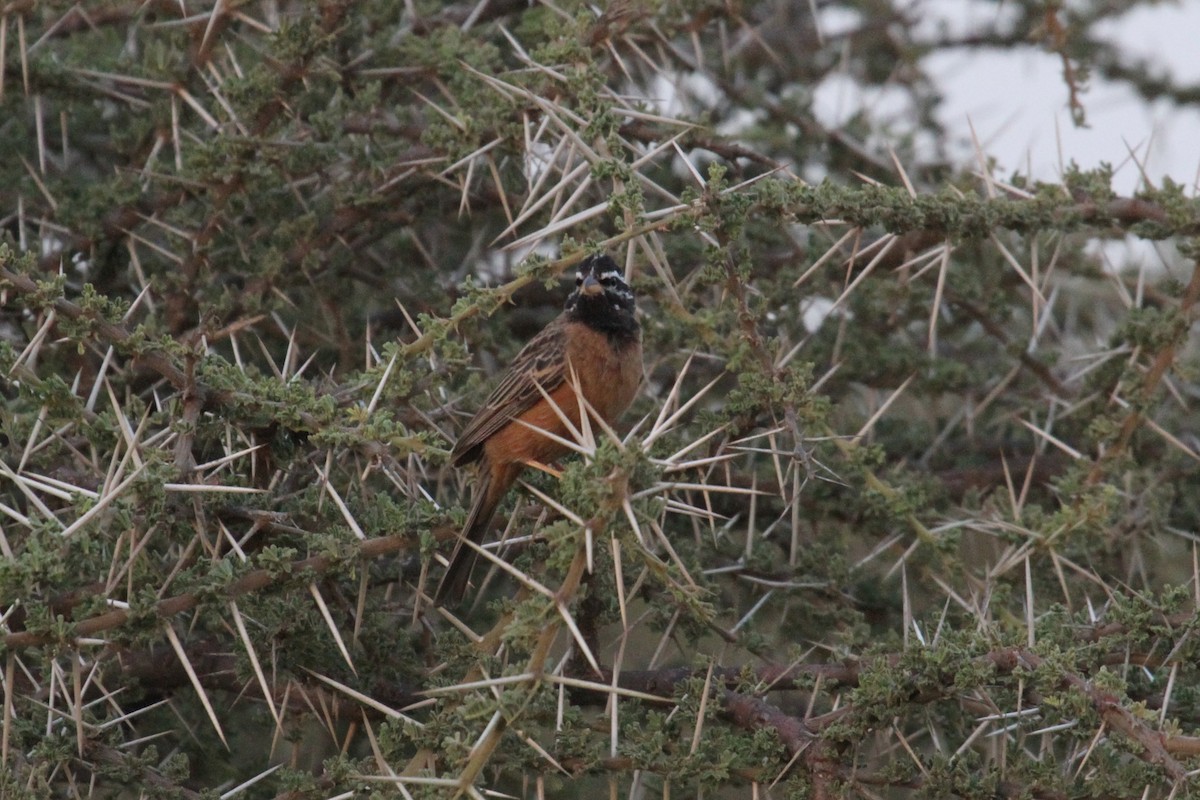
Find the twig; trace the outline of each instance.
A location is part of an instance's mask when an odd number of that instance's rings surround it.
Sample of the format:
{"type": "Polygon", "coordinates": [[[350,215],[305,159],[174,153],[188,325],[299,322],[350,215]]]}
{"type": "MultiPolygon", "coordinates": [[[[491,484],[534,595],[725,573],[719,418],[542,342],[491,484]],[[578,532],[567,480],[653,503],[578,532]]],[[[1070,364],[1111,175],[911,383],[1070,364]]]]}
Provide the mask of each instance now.
{"type": "MultiPolygon", "coordinates": [[[[373,559],[415,546],[413,537],[401,534],[388,536],[362,541],[343,557],[325,555],[315,556],[291,562],[280,577],[280,570],[259,569],[246,573],[228,585],[222,594],[223,601],[262,590],[287,579],[286,577],[308,573],[320,574],[330,571],[349,559],[373,559]]],[[[68,638],[82,638],[122,627],[134,616],[133,612],[123,609],[115,610],[81,620],[71,627],[68,638]]],[[[187,592],[158,601],[153,608],[158,618],[169,618],[200,606],[210,596],[187,592]]],[[[20,649],[52,643],[58,639],[51,634],[23,631],[3,636],[4,646],[9,649],[20,649]]]]}

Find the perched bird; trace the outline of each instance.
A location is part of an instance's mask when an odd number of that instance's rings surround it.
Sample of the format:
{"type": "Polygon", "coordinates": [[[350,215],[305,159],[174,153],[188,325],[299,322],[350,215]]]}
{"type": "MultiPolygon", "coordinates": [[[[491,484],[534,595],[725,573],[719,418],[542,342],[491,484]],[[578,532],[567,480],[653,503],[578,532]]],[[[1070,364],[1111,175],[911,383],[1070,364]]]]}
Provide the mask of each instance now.
{"type": "Polygon", "coordinates": [[[478,553],[463,541],[482,542],[501,500],[528,463],[549,463],[570,451],[535,428],[568,440],[572,438],[559,413],[579,429],[580,415],[572,374],[584,399],[607,424],[615,420],[631,403],[643,377],[641,330],[635,315],[635,298],[616,263],[606,255],[589,256],[578,268],[575,291],[568,297],[564,310],[520,351],[484,404],[463,431],[452,450],[450,459],[456,467],[478,462],[478,478],[469,515],[435,596],[439,602],[458,603],[464,593],[478,553]]]}

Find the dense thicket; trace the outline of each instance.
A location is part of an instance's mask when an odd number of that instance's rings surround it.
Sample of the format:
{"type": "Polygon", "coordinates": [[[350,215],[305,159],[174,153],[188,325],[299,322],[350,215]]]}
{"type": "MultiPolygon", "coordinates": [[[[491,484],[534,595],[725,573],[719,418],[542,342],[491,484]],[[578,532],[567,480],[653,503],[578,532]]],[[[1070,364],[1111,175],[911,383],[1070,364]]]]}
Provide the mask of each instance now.
{"type": "Polygon", "coordinates": [[[922,56],[946,47],[1049,48],[1064,60],[1063,94],[1085,118],[1088,70],[1186,105],[1197,93],[1149,74],[1091,33],[1129,4],[1006,2],[992,29],[933,34],[915,6],[877,2],[509,2],[118,2],[11,4],[0,10],[0,201],[5,241],[0,246],[0,621],[3,625],[2,797],[162,797],[539,796],[1004,797],[1186,797],[1200,763],[1198,371],[1196,340],[1200,211],[1192,193],[1169,181],[1116,197],[1107,171],[1070,171],[1055,185],[950,164],[922,56]],[[643,313],[647,381],[618,431],[588,430],[559,475],[531,471],[499,515],[508,541],[463,608],[438,608],[429,596],[465,514],[472,476],[447,465],[450,444],[520,345],[558,312],[574,263],[601,250],[627,267],[643,313]],[[813,114],[813,89],[833,77],[887,92],[908,110],[885,120],[867,105],[834,130],[813,114]],[[1139,269],[1105,262],[1099,243],[1124,238],[1162,243],[1139,269]]]}

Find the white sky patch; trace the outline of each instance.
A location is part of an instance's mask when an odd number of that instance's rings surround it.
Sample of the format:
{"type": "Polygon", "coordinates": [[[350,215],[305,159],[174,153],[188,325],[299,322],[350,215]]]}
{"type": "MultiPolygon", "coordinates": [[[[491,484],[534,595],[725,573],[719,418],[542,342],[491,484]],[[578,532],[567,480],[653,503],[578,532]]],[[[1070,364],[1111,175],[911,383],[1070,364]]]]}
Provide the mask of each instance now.
{"type": "Polygon", "coordinates": [[[992,0],[921,0],[907,12],[916,20],[915,35],[927,40],[946,38],[959,38],[985,30],[1007,31],[1012,27],[1018,17],[1017,9],[1005,3],[997,3],[992,0]]]}
{"type": "Polygon", "coordinates": [[[813,89],[812,111],[818,122],[827,127],[835,128],[845,125],[853,115],[861,110],[865,94],[859,83],[848,74],[839,72],[830,74],[813,89]]]}
{"type": "Polygon", "coordinates": [[[680,79],[681,88],[689,98],[693,98],[698,104],[700,108],[709,108],[714,107],[723,100],[724,94],[713,80],[705,74],[693,72],[682,75],[680,79]]]}
{"type": "MultiPolygon", "coordinates": [[[[824,126],[831,129],[843,127],[855,116],[866,112],[873,134],[866,144],[874,148],[884,149],[898,137],[913,134],[916,116],[909,92],[900,86],[864,87],[855,79],[846,73],[832,73],[813,89],[812,111],[815,118],[824,126]]],[[[932,149],[932,139],[928,148],[932,149]]]]}
{"type": "Polygon", "coordinates": [[[813,163],[804,164],[800,177],[806,182],[814,185],[819,184],[830,176],[828,166],[822,163],[813,162],[813,163]]]}
{"type": "Polygon", "coordinates": [[[44,258],[62,252],[64,243],[61,239],[56,236],[51,235],[47,235],[40,240],[41,248],[40,246],[41,256],[44,258]]]}
{"type": "MultiPolygon", "coordinates": [[[[937,114],[951,136],[949,155],[957,164],[976,159],[971,138],[972,123],[986,154],[998,162],[997,176],[1006,178],[1016,170],[1037,180],[1057,181],[1071,159],[1086,170],[1107,162],[1118,168],[1113,189],[1122,194],[1133,194],[1142,182],[1139,160],[1156,186],[1165,174],[1195,189],[1200,168],[1200,110],[1179,108],[1165,101],[1145,102],[1127,84],[1104,81],[1094,74],[1081,96],[1089,128],[1076,128],[1071,120],[1061,58],[1032,41],[1028,46],[1008,50],[972,48],[937,51],[921,62],[946,99],[937,114]]],[[[1200,2],[1141,7],[1096,31],[1124,52],[1131,63],[1144,58],[1184,85],[1200,81],[1200,49],[1194,43],[1200,27],[1200,2]]],[[[922,20],[919,32],[931,40],[1012,25],[1002,5],[974,0],[925,0],[918,9],[922,20]]]]}
{"type": "Polygon", "coordinates": [[[734,109],[731,114],[716,125],[715,132],[721,136],[731,137],[736,136],[757,124],[765,116],[765,112],[745,109],[734,109]]]}
{"type": "Polygon", "coordinates": [[[1144,6],[1135,8],[1114,21],[1106,21],[1095,28],[1096,35],[1115,45],[1131,60],[1143,60],[1156,67],[1175,81],[1182,84],[1200,83],[1200,55],[1197,51],[1197,37],[1200,32],[1200,19],[1195,2],[1166,3],[1153,7],[1144,6]]]}
{"type": "MultiPolygon", "coordinates": [[[[698,73],[672,73],[664,72],[655,75],[651,82],[647,95],[642,98],[652,110],[665,116],[693,116],[699,111],[714,107],[720,102],[723,96],[716,84],[706,75],[698,73]]],[[[631,97],[639,96],[638,87],[629,87],[626,94],[631,97]]]]}
{"type": "Polygon", "coordinates": [[[484,285],[493,286],[512,278],[513,268],[531,255],[540,255],[548,259],[557,259],[560,254],[559,241],[555,239],[551,241],[543,241],[533,246],[521,246],[510,251],[499,248],[489,249],[479,257],[473,273],[484,285]]]}
{"type": "MultiPolygon", "coordinates": [[[[835,301],[830,298],[821,296],[807,297],[800,303],[802,324],[810,334],[816,332],[824,323],[834,309],[835,301]]],[[[838,313],[847,314],[844,309],[838,313]]]]}
{"type": "Polygon", "coordinates": [[[950,157],[960,162],[975,155],[970,133],[972,124],[984,152],[998,161],[997,175],[1006,177],[1016,170],[1040,180],[1057,181],[1072,158],[1081,168],[1092,169],[1107,161],[1115,167],[1114,188],[1121,194],[1132,194],[1142,182],[1140,163],[1156,186],[1164,174],[1179,182],[1193,183],[1200,161],[1195,142],[1200,141],[1200,111],[1178,109],[1165,102],[1145,103],[1130,87],[1093,78],[1082,98],[1089,128],[1075,128],[1067,108],[1068,92],[1062,77],[1062,63],[1058,56],[1031,48],[1018,51],[949,50],[926,57],[923,64],[947,98],[938,116],[952,134],[950,157]]]}
{"type": "Polygon", "coordinates": [[[1180,262],[1180,258],[1177,250],[1172,242],[1157,242],[1136,237],[1132,235],[1127,235],[1122,238],[1116,239],[1093,238],[1088,240],[1084,248],[1084,253],[1087,257],[1096,259],[1108,274],[1135,274],[1144,269],[1149,279],[1156,280],[1168,270],[1168,264],[1180,262]]]}
{"type": "Polygon", "coordinates": [[[829,7],[824,9],[819,9],[817,15],[818,29],[823,37],[830,38],[853,32],[863,26],[863,15],[855,10],[842,7],[829,7]]]}
{"type": "MultiPolygon", "coordinates": [[[[978,166],[971,126],[986,155],[997,162],[996,176],[1005,179],[1017,172],[1037,180],[1057,182],[1072,159],[1083,169],[1093,169],[1106,162],[1115,166],[1114,190],[1128,196],[1142,186],[1142,168],[1156,186],[1166,175],[1200,193],[1200,109],[1181,109],[1166,101],[1146,102],[1125,84],[1105,81],[1093,75],[1081,96],[1089,128],[1076,128],[1071,118],[1061,58],[1034,41],[1011,49],[965,48],[932,52],[921,64],[945,98],[937,113],[948,134],[948,152],[941,153],[938,142],[927,132],[914,131],[915,115],[906,90],[896,87],[863,87],[847,73],[832,74],[814,87],[790,87],[783,91],[813,92],[813,112],[822,125],[835,129],[867,108],[873,133],[865,144],[881,150],[901,136],[915,134],[916,158],[929,161],[945,156],[961,166],[978,166]]],[[[1200,25],[1200,1],[1139,7],[1095,31],[1121,49],[1133,63],[1143,59],[1184,85],[1200,82],[1200,48],[1194,44],[1200,25]]],[[[919,40],[933,42],[993,31],[1010,31],[1017,17],[1015,6],[990,0],[911,0],[905,13],[919,21],[916,30],[919,40]]],[[[648,88],[647,104],[661,114],[693,116],[719,102],[719,89],[702,73],[659,75],[648,88]]],[[[859,12],[823,8],[817,14],[823,36],[836,37],[865,22],[859,12]]],[[[758,121],[759,113],[753,109],[736,112],[718,124],[717,135],[735,138],[758,121]]],[[[812,181],[824,177],[823,167],[803,176],[812,181]]]]}
{"type": "Polygon", "coordinates": [[[706,174],[708,165],[713,162],[722,160],[715,154],[710,151],[701,149],[693,149],[687,152],[687,163],[680,155],[675,155],[671,162],[671,171],[674,176],[685,181],[694,188],[697,188],[692,170],[693,168],[702,175],[706,174]],[[687,166],[690,162],[691,167],[687,166]]]}
{"type": "Polygon", "coordinates": [[[530,144],[525,154],[525,173],[527,180],[531,185],[535,183],[546,169],[550,167],[555,148],[544,142],[536,141],[530,144]]]}

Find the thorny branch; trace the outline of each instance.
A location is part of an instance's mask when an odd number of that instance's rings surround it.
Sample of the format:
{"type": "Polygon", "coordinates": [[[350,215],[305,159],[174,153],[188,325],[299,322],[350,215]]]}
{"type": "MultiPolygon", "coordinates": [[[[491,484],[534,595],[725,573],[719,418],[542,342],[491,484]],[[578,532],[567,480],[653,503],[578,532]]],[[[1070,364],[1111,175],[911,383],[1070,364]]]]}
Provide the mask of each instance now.
{"type": "MultiPolygon", "coordinates": [[[[826,427],[838,466],[865,476],[866,487],[819,486],[787,500],[784,458],[797,458],[803,430],[788,403],[764,403],[739,443],[722,438],[731,418],[716,392],[643,438],[655,471],[700,474],[700,483],[613,488],[610,506],[589,520],[594,549],[628,518],[632,527],[652,521],[665,557],[627,547],[614,599],[578,539],[562,586],[503,592],[488,593],[469,614],[430,613],[419,592],[439,567],[430,554],[462,508],[455,481],[436,453],[356,437],[352,422],[379,413],[435,437],[479,386],[433,362],[481,350],[501,361],[512,344],[471,323],[572,264],[582,248],[623,248],[637,275],[651,364],[638,413],[662,421],[738,355],[778,382],[776,340],[820,368],[823,344],[797,320],[794,272],[823,257],[855,274],[855,253],[816,250],[834,227],[901,239],[871,275],[875,287],[946,308],[968,351],[979,340],[1037,379],[1039,400],[1090,402],[1043,341],[1029,348],[1002,312],[1026,298],[1014,271],[976,290],[1000,292],[992,305],[886,274],[926,248],[1007,228],[1038,245],[1040,233],[1177,237],[1200,233],[1194,200],[1164,190],[1129,199],[1058,186],[970,193],[940,165],[915,165],[911,197],[889,185],[844,189],[853,169],[888,183],[898,167],[860,126],[826,127],[786,87],[833,73],[828,40],[777,23],[788,4],[711,4],[702,10],[617,3],[603,10],[496,0],[376,17],[352,1],[290,6],[285,26],[277,3],[123,4],[62,12],[21,0],[0,12],[7,91],[26,169],[0,189],[11,227],[47,276],[78,254],[96,291],[120,298],[139,285],[176,344],[158,347],[126,324],[60,297],[37,308],[38,278],[2,269],[4,334],[17,340],[40,311],[39,344],[13,374],[19,419],[0,428],[6,483],[0,491],[5,767],[35,781],[33,722],[75,745],[53,768],[81,796],[79,776],[128,770],[141,785],[190,797],[192,788],[104,746],[99,730],[162,731],[126,689],[172,695],[172,714],[209,690],[229,701],[218,715],[272,733],[242,699],[326,723],[339,751],[373,749],[363,777],[330,770],[285,796],[299,799],[361,790],[366,779],[451,781],[465,793],[551,771],[654,774],[637,750],[644,706],[670,708],[662,723],[703,726],[676,697],[703,677],[724,720],[713,737],[767,731],[794,761],[730,767],[734,781],[802,775],[816,798],[875,787],[953,794],[923,773],[917,750],[907,776],[881,767],[910,732],[944,742],[979,728],[1035,736],[1063,763],[1063,784],[1093,736],[1159,782],[1147,794],[1179,787],[1200,750],[1188,639],[1195,611],[1149,612],[1138,621],[1051,628],[1060,646],[999,646],[1044,608],[1043,586],[1057,584],[1072,611],[1099,593],[1124,603],[1126,584],[1185,586],[1190,523],[1191,387],[1178,328],[1193,324],[1200,282],[1194,269],[1181,299],[1126,272],[1110,282],[1171,315],[1152,347],[1114,356],[1112,427],[1092,476],[1142,457],[1112,488],[1149,520],[1079,522],[1067,491],[1073,461],[1038,457],[977,465],[971,458],[1011,436],[1011,410],[969,419],[983,430],[935,439],[948,458],[927,468],[913,453],[978,395],[952,381],[975,364],[931,352],[953,380],[914,387],[907,411],[890,411],[871,447],[845,448],[844,428],[826,427]],[[317,370],[277,370],[304,408],[203,384],[203,315],[213,311],[261,352],[234,354],[246,376],[314,358],[317,370]],[[397,359],[429,360],[396,408],[342,377],[360,355],[378,364],[371,333],[355,327],[395,295],[407,328],[397,359]],[[262,508],[230,508],[227,495],[195,491],[187,503],[108,503],[129,464],[153,461],[186,476],[203,454],[219,489],[257,488],[262,508]],[[958,662],[976,682],[965,692],[936,641],[869,658],[874,636],[919,630],[942,603],[981,629],[958,662]],[[326,625],[274,635],[265,650],[313,668],[290,676],[265,657],[249,677],[257,598],[267,610],[316,600],[326,625]],[[689,204],[674,155],[699,148],[749,185],[689,204]],[[709,315],[715,293],[677,277],[710,231],[719,231],[725,308],[709,315]],[[319,554],[236,572],[260,525],[319,554]],[[674,114],[655,85],[697,77],[712,83],[715,105],[674,114]],[[301,421],[267,462],[247,456],[261,441],[244,412],[301,421]],[[98,99],[140,131],[127,146],[80,124],[98,99]],[[1097,724],[1059,736],[1029,730],[1065,697],[1097,724]],[[107,71],[65,68],[89,57],[93,31],[127,45],[107,71]],[[345,542],[289,520],[319,518],[331,508],[367,539],[345,542]],[[1160,451],[1135,448],[1140,430],[1184,421],[1162,435],[1181,457],[1154,472],[1160,451]],[[421,636],[412,665],[376,656],[406,614],[404,635],[421,636]],[[1027,568],[1026,606],[988,548],[993,538],[1027,568]],[[446,289],[470,275],[501,285],[449,310],[446,289]],[[786,452],[755,437],[763,419],[782,420],[798,447],[786,452]],[[600,703],[614,710],[607,738],[567,711],[600,703]],[[783,567],[778,543],[802,523],[819,532],[783,567]],[[464,78],[463,61],[492,52],[504,79],[464,78]],[[509,280],[525,249],[558,249],[558,260],[509,280]],[[122,426],[152,403],[163,426],[144,438],[122,426]],[[379,739],[358,734],[398,711],[420,715],[379,739]],[[93,523],[76,537],[56,538],[63,517],[87,508],[93,523]],[[88,380],[104,369],[113,412],[95,411],[88,380]],[[745,136],[717,133],[730,109],[755,117],[745,136]],[[788,665],[766,659],[800,641],[819,648],[788,665]],[[97,188],[130,190],[110,206],[78,202],[97,188]],[[715,639],[730,667],[694,669],[715,639]],[[939,589],[911,588],[934,553],[939,589]],[[229,259],[254,265],[213,293],[229,259]],[[833,179],[817,189],[795,178],[813,165],[833,179]],[[155,623],[188,640],[151,646],[155,623]],[[256,246],[275,229],[292,231],[267,254],[256,246]],[[108,348],[161,381],[108,361],[108,348]],[[330,331],[291,321],[324,312],[330,331]],[[529,33],[557,26],[573,33],[553,41],[529,33]],[[1129,681],[1130,689],[1106,690],[1105,671],[1129,681]],[[1161,391],[1173,391],[1179,408],[1162,414],[1161,391]],[[241,538],[225,524],[250,519],[253,531],[241,538]],[[337,691],[307,675],[346,677],[337,691]],[[119,175],[113,184],[75,178],[92,173],[119,175]],[[953,189],[932,197],[925,175],[953,189]]],[[[837,36],[849,75],[874,72],[850,51],[879,48],[888,86],[919,87],[921,68],[902,54],[914,18],[890,13],[837,36]]],[[[967,742],[1004,797],[1072,795],[1008,780],[1002,737],[967,742]]],[[[882,346],[935,320],[898,311],[872,332],[841,307],[841,332],[882,346]]],[[[823,385],[837,423],[860,424],[851,389],[823,385]]],[[[1050,27],[1066,67],[1086,67],[1066,29],[1050,27]]],[[[1086,359],[1096,357],[1098,327],[1075,326],[1086,359]]],[[[667,781],[674,750],[648,739],[667,781]]],[[[1099,286],[1084,266],[1069,278],[1099,286]]],[[[1075,102],[1080,72],[1066,76],[1075,102]]]]}

